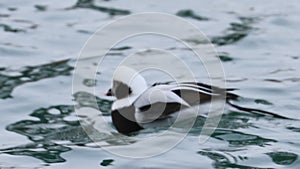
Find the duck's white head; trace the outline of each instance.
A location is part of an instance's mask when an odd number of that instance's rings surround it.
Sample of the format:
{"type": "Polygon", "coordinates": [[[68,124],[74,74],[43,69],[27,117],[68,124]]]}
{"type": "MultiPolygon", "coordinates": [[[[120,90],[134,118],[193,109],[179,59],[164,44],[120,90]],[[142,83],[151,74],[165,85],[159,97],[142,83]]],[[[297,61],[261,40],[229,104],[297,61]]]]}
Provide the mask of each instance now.
{"type": "Polygon", "coordinates": [[[137,96],[144,92],[148,87],[146,81],[141,74],[135,70],[129,67],[125,66],[119,66],[115,71],[113,77],[113,82],[112,87],[107,93],[108,97],[110,95],[114,96],[118,99],[122,99],[131,96],[137,96]]]}

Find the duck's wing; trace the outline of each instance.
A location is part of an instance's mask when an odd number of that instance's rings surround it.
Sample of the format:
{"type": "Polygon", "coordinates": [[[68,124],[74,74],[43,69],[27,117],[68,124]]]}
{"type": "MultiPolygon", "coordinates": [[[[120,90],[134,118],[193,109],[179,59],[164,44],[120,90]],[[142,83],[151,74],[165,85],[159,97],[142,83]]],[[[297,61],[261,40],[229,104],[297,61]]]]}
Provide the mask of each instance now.
{"type": "Polygon", "coordinates": [[[169,116],[169,115],[179,111],[181,108],[185,108],[190,106],[188,103],[176,94],[169,89],[173,86],[165,85],[158,85],[160,86],[155,86],[151,87],[147,90],[134,102],[134,106],[136,107],[136,111],[135,116],[138,122],[141,123],[149,123],[158,119],[163,119],[169,116]]]}
{"type": "Polygon", "coordinates": [[[134,105],[136,108],[136,112],[135,116],[138,122],[143,123],[148,123],[155,120],[165,118],[174,113],[175,113],[184,108],[197,105],[204,103],[210,102],[213,96],[221,96],[218,98],[225,98],[225,92],[233,89],[227,90],[200,83],[188,82],[177,83],[169,82],[163,83],[156,83],[148,89],[135,100],[134,105]]]}
{"type": "Polygon", "coordinates": [[[221,98],[223,95],[225,99],[226,90],[200,83],[186,82],[182,82],[184,83],[178,83],[177,86],[174,87],[170,90],[173,92],[184,100],[189,104],[191,105],[195,105],[203,103],[210,102],[212,98],[212,96],[218,96],[221,98]]]}

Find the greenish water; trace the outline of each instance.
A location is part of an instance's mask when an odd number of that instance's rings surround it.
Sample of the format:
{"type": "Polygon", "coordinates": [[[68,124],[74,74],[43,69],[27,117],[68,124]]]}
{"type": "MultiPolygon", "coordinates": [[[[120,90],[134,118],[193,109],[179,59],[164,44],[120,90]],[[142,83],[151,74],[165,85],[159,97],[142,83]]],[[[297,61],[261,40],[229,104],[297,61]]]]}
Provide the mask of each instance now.
{"type": "MultiPolygon", "coordinates": [[[[227,108],[218,127],[209,140],[203,145],[198,145],[198,135],[204,119],[199,117],[195,125],[185,139],[171,150],[158,156],[145,159],[131,159],[113,155],[94,145],[81,128],[75,114],[73,105],[88,107],[92,105],[92,94],[79,92],[72,96],[71,87],[75,60],[80,50],[89,37],[100,27],[118,17],[141,12],[163,12],[179,16],[194,24],[205,33],[215,45],[223,64],[226,76],[227,86],[239,89],[235,93],[244,97],[235,103],[242,106],[275,112],[283,116],[299,120],[300,84],[300,33],[300,4],[296,0],[283,3],[279,0],[271,1],[176,1],[169,0],[165,1],[100,0],[36,1],[4,1],[0,2],[0,113],[0,168],[158,168],[296,168],[300,168],[300,123],[296,120],[287,120],[246,113],[232,108],[227,108]]],[[[106,63],[107,68],[136,50],[150,46],[158,47],[184,54],[185,50],[164,39],[158,43],[137,38],[120,44],[109,53],[111,60],[106,63]]],[[[111,77],[100,73],[98,82],[87,78],[82,82],[88,87],[96,87],[99,94],[97,102],[104,116],[109,120],[111,101],[104,98],[103,94],[110,86],[111,77]]],[[[116,145],[120,140],[103,140],[116,145]]],[[[189,40],[196,44],[202,42],[193,38],[189,40]]]]}

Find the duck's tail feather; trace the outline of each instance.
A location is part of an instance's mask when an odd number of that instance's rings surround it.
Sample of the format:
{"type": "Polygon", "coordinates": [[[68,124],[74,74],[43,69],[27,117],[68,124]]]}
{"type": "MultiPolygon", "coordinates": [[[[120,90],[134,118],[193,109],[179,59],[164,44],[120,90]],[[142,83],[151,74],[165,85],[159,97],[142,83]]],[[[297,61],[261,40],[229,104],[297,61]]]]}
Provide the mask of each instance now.
{"type": "Polygon", "coordinates": [[[269,115],[277,118],[284,119],[293,119],[291,118],[280,115],[276,113],[263,110],[252,108],[240,106],[235,104],[230,101],[235,100],[240,96],[238,96],[234,94],[230,93],[227,95],[232,97],[227,97],[226,102],[229,105],[241,111],[243,111],[256,114],[265,115],[269,115]],[[234,95],[234,100],[233,98],[234,95]]]}

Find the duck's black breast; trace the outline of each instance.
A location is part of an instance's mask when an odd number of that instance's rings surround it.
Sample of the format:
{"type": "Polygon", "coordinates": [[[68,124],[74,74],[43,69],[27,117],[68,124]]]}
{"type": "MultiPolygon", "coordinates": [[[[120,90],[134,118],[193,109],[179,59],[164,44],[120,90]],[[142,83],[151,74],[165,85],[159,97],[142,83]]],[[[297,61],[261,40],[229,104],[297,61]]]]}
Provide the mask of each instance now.
{"type": "Polygon", "coordinates": [[[142,129],[144,129],[136,122],[135,115],[134,117],[135,110],[134,106],[128,106],[130,107],[125,107],[120,109],[114,110],[111,112],[112,120],[113,123],[118,132],[127,135],[132,132],[138,131],[142,129]]]}

